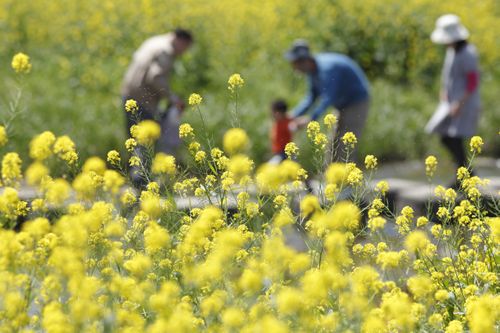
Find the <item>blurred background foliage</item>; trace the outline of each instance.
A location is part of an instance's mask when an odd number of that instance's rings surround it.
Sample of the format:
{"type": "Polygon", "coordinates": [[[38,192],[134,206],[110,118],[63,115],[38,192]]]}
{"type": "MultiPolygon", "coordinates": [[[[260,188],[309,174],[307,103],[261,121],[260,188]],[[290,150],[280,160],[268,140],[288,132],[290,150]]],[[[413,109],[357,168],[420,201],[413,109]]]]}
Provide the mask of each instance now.
{"type": "MultiPolygon", "coordinates": [[[[133,53],[146,38],[179,27],[191,29],[195,36],[195,46],[176,66],[174,89],[186,98],[192,92],[200,92],[204,98],[202,109],[214,138],[220,139],[224,130],[231,124],[230,112],[233,102],[225,84],[230,74],[240,72],[247,82],[240,95],[240,126],[247,130],[253,142],[251,155],[259,162],[269,157],[268,133],[270,124],[269,103],[277,97],[285,97],[292,106],[305,94],[304,78],[293,73],[283,54],[293,40],[299,37],[308,39],[314,51],[333,51],[348,54],[361,64],[372,82],[372,108],[360,152],[374,154],[385,160],[419,158],[440,149],[436,138],[427,136],[422,129],[437,105],[439,76],[445,48],[431,44],[429,37],[437,17],[449,12],[459,15],[471,32],[471,40],[479,48],[482,71],[483,114],[479,131],[487,143],[486,152],[491,155],[500,156],[499,128],[500,118],[497,96],[500,85],[500,37],[500,2],[496,0],[467,1],[459,0],[451,2],[427,0],[295,0],[213,0],[205,1],[183,0],[136,0],[132,1],[102,0],[71,1],[61,0],[38,0],[34,1],[0,0],[0,32],[4,41],[0,44],[1,110],[5,109],[17,83],[9,66],[12,55],[20,51],[30,54],[33,65],[32,73],[22,83],[28,96],[23,100],[27,110],[16,122],[10,148],[24,152],[32,136],[48,128],[58,135],[67,134],[74,139],[83,158],[93,154],[103,155],[110,149],[122,147],[126,134],[119,90],[122,78],[133,53]]],[[[302,132],[296,137],[303,148],[302,159],[307,162],[308,154],[304,136],[302,132]]],[[[187,112],[184,119],[196,125],[200,122],[196,113],[187,112]]]]}

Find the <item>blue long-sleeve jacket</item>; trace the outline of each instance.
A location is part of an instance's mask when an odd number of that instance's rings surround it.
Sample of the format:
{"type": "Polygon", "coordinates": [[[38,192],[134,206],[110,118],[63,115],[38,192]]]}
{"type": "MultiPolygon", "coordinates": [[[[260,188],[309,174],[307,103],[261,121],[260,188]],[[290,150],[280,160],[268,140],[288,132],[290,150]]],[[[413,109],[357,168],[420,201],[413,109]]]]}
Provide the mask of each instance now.
{"type": "Polygon", "coordinates": [[[369,83],[361,68],[351,59],[345,55],[334,53],[322,53],[314,56],[314,59],[317,65],[317,71],[313,74],[308,75],[308,80],[309,92],[301,102],[297,105],[292,114],[296,117],[304,115],[312,106],[319,98],[319,102],[312,113],[312,119],[315,120],[322,115],[329,106],[333,106],[340,111],[350,106],[369,99],[369,83]]]}

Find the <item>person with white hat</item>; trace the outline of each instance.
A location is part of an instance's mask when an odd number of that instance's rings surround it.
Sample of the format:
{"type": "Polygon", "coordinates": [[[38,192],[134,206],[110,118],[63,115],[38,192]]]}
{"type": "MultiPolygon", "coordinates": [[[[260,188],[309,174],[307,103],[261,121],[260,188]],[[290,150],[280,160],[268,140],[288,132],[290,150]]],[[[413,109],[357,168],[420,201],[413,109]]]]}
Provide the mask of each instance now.
{"type": "Polygon", "coordinates": [[[437,18],[435,30],[431,33],[431,40],[436,44],[445,45],[447,49],[442,72],[441,93],[441,103],[425,129],[431,133],[438,133],[441,137],[441,141],[453,156],[457,167],[467,166],[467,160],[464,145],[465,138],[473,136],[476,131],[481,107],[479,91],[479,75],[478,56],[475,46],[468,42],[469,32],[462,24],[458,16],[451,14],[447,14],[437,18]]]}

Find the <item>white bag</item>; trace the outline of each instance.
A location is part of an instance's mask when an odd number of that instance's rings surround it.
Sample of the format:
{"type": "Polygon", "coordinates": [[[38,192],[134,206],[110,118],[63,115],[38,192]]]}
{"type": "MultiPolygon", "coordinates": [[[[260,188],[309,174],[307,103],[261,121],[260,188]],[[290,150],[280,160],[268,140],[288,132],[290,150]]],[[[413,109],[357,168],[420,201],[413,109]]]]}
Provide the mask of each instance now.
{"type": "Polygon", "coordinates": [[[445,125],[445,123],[449,121],[450,109],[450,104],[445,101],[441,101],[436,110],[431,118],[425,127],[425,131],[430,134],[431,133],[440,132],[439,127],[445,125]]]}

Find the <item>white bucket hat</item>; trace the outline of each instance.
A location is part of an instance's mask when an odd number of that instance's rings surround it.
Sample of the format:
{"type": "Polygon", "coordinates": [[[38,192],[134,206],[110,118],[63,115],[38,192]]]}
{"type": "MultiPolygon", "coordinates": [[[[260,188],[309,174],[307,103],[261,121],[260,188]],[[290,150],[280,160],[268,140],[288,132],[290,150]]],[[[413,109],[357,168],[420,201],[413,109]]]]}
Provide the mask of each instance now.
{"type": "Polygon", "coordinates": [[[465,40],[469,37],[469,33],[467,29],[461,24],[459,17],[453,14],[447,14],[438,18],[436,22],[436,29],[432,32],[431,37],[432,42],[439,44],[450,44],[458,41],[465,40]]]}

